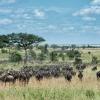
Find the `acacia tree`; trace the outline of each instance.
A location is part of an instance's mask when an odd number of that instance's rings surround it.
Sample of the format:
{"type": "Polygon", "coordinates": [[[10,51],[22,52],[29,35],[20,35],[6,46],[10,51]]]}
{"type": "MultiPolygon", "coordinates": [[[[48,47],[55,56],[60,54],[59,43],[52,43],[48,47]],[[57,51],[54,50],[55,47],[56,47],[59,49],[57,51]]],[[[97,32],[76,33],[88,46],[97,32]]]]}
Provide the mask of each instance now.
{"type": "Polygon", "coordinates": [[[14,34],[18,36],[14,37],[15,43],[16,43],[21,47],[23,48],[25,52],[25,55],[24,64],[28,63],[27,62],[27,50],[31,47],[29,46],[34,46],[34,45],[39,43],[45,41],[43,38],[36,35],[24,33],[17,33],[19,34],[14,34]]]}
{"type": "MultiPolygon", "coordinates": [[[[25,53],[24,65],[25,64],[27,63],[27,57],[28,59],[27,55],[27,51],[31,46],[35,46],[34,45],[39,43],[45,41],[43,38],[33,34],[23,33],[10,33],[12,34],[4,35],[7,39],[6,42],[4,38],[1,39],[3,43],[7,43],[9,45],[16,45],[24,49],[25,53]]],[[[3,36],[2,34],[1,38],[3,36]]]]}

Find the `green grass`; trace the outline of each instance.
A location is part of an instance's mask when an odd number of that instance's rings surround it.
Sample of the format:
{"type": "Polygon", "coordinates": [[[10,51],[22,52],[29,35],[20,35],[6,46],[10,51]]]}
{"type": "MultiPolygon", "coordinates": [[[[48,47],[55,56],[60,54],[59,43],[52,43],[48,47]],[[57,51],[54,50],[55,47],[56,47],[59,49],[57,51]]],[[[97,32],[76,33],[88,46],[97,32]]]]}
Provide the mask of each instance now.
{"type": "MultiPolygon", "coordinates": [[[[34,79],[31,80],[28,86],[21,86],[17,84],[14,86],[10,86],[9,88],[9,85],[5,87],[5,86],[0,85],[0,100],[100,100],[100,82],[97,82],[96,76],[96,72],[92,72],[90,67],[88,68],[86,68],[84,72],[84,78],[82,82],[79,81],[77,77],[77,76],[73,78],[71,83],[66,82],[62,77],[58,79],[54,79],[44,80],[43,81],[39,83],[34,79]]],[[[100,61],[100,49],[79,49],[82,53],[82,57],[83,61],[88,63],[92,61],[91,60],[92,55],[93,55],[97,56],[100,61]],[[91,53],[91,55],[88,54],[89,50],[91,53]]],[[[7,62],[7,63],[0,64],[0,68],[12,68],[16,69],[22,67],[23,65],[23,63],[18,64],[16,63],[7,62]]],[[[8,54],[4,54],[0,53],[0,60],[3,60],[8,59],[8,54]]],[[[24,55],[24,51],[18,51],[23,55],[24,55]]],[[[67,62],[69,62],[69,60],[67,57],[67,62]]],[[[100,70],[99,66],[98,65],[98,70],[100,70]]],[[[30,64],[29,62],[29,65],[33,65],[35,64],[30,64]]]]}
{"type": "Polygon", "coordinates": [[[20,88],[16,87],[18,88],[14,87],[10,87],[12,88],[4,89],[0,90],[0,100],[100,100],[99,97],[100,99],[100,92],[99,90],[83,89],[85,88],[75,89],[66,88],[66,87],[62,89],[52,88],[54,89],[46,88],[36,88],[24,87],[26,88],[22,87],[20,88]]]}
{"type": "MultiPolygon", "coordinates": [[[[100,62],[100,48],[96,48],[90,49],[91,48],[87,48],[85,49],[77,49],[82,53],[81,57],[83,61],[83,62],[88,63],[90,63],[92,59],[92,56],[96,56],[100,62]],[[91,54],[89,55],[88,53],[90,50],[91,54]]],[[[6,63],[7,62],[0,64],[0,68],[21,68],[19,67],[23,66],[23,62],[19,64],[15,63],[8,62],[6,63]]],[[[0,61],[4,60],[8,60],[9,58],[9,54],[3,53],[0,52],[0,61]]],[[[73,60],[70,60],[66,55],[65,62],[73,62],[73,60]]],[[[24,51],[22,50],[17,51],[24,57],[24,51]]],[[[49,61],[47,58],[46,60],[41,63],[45,64],[50,62],[49,61]]],[[[34,51],[38,54],[40,51],[41,50],[34,49],[34,51]]],[[[29,63],[29,65],[34,65],[31,63],[29,63]]],[[[61,61],[61,58],[59,58],[59,61],[61,61]]],[[[50,48],[49,51],[52,51],[50,48]]]]}

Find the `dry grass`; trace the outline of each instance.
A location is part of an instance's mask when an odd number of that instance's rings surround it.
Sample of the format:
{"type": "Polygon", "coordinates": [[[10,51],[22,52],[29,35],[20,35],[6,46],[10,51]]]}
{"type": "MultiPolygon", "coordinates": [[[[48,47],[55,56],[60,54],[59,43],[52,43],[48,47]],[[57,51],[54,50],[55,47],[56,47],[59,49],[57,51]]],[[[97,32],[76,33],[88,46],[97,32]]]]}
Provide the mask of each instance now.
{"type": "Polygon", "coordinates": [[[75,78],[74,76],[71,83],[65,81],[64,77],[61,77],[57,79],[53,78],[49,79],[44,79],[40,82],[36,81],[36,79],[34,78],[32,78],[27,86],[23,86],[17,82],[16,85],[12,86],[8,84],[5,88],[5,86],[1,84],[0,87],[0,98],[3,98],[1,100],[100,100],[100,82],[96,80],[95,72],[92,72],[90,68],[87,68],[84,72],[84,78],[82,82],[79,81],[76,74],[75,78]]]}

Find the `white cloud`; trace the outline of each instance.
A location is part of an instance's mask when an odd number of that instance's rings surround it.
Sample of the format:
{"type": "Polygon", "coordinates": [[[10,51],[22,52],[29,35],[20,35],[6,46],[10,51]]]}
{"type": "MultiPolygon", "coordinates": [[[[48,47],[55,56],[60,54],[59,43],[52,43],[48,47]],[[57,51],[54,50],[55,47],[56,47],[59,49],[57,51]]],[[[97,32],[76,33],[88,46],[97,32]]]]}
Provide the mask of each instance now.
{"type": "Polygon", "coordinates": [[[66,11],[64,10],[68,10],[68,9],[57,7],[50,7],[44,10],[47,11],[52,11],[58,13],[62,13],[66,11]]]}
{"type": "Polygon", "coordinates": [[[100,0],[93,0],[91,4],[96,5],[100,4],[100,0]]]}
{"type": "Polygon", "coordinates": [[[43,18],[45,16],[45,12],[41,10],[37,9],[35,9],[34,12],[35,16],[38,17],[43,18]]]}
{"type": "Polygon", "coordinates": [[[100,14],[100,6],[89,6],[91,7],[83,8],[82,9],[78,11],[73,14],[74,16],[78,16],[81,15],[82,17],[82,15],[95,14],[100,14]]]}
{"type": "Polygon", "coordinates": [[[81,18],[84,20],[87,21],[95,21],[96,19],[97,18],[86,16],[81,18]]]}
{"type": "Polygon", "coordinates": [[[11,13],[13,11],[10,9],[5,9],[1,8],[0,11],[0,13],[11,13]]]}
{"type": "Polygon", "coordinates": [[[0,0],[1,5],[2,4],[9,3],[15,3],[17,1],[15,0],[0,0]]]}
{"type": "Polygon", "coordinates": [[[90,4],[86,7],[82,8],[78,11],[72,14],[74,16],[79,16],[83,19],[81,20],[90,21],[96,21],[96,16],[99,15],[100,15],[100,7],[99,3],[100,5],[100,0],[91,0],[90,4]],[[90,16],[91,16],[91,17],[90,18],[90,16]]]}
{"type": "Polygon", "coordinates": [[[7,25],[12,23],[13,21],[10,19],[4,18],[6,19],[0,19],[0,25],[7,25]]]}

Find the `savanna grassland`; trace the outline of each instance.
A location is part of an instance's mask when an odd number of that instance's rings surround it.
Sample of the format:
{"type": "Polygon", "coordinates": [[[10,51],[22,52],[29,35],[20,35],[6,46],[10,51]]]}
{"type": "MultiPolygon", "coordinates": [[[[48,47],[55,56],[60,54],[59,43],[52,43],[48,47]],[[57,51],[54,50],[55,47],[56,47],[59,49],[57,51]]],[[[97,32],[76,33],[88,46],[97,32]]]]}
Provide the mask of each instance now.
{"type": "MultiPolygon", "coordinates": [[[[43,79],[43,80],[39,82],[33,77],[30,81],[28,85],[22,86],[18,81],[16,84],[12,85],[8,83],[6,87],[4,84],[0,83],[0,100],[100,100],[100,83],[98,80],[97,82],[96,73],[98,71],[93,71],[91,70],[91,66],[86,66],[88,67],[84,70],[83,75],[84,75],[82,83],[78,78],[77,75],[74,77],[73,77],[71,82],[66,81],[64,78],[64,77],[57,78],[43,79]]],[[[95,48],[91,49],[91,48],[89,49],[79,49],[79,50],[82,54],[81,58],[83,59],[83,63],[84,62],[90,63],[91,61],[91,57],[94,56],[98,57],[98,60],[100,60],[100,50],[99,48],[95,48]],[[88,54],[89,50],[91,53],[92,54],[88,54]]],[[[16,68],[16,69],[22,66],[23,63],[15,63],[7,62],[5,63],[1,63],[0,66],[2,68],[16,68]]],[[[7,59],[8,55],[9,54],[2,54],[1,52],[0,57],[0,59],[4,60],[7,59]]],[[[66,59],[68,63],[70,61],[67,57],[66,59]]],[[[46,64],[50,62],[44,61],[43,64],[46,63],[46,64]]],[[[22,55],[23,55],[23,51],[19,51],[22,55]]],[[[98,70],[100,70],[99,66],[100,66],[98,63],[98,70]]],[[[29,65],[32,65],[30,62],[29,65]]],[[[34,62],[33,65],[35,65],[34,62]]]]}

